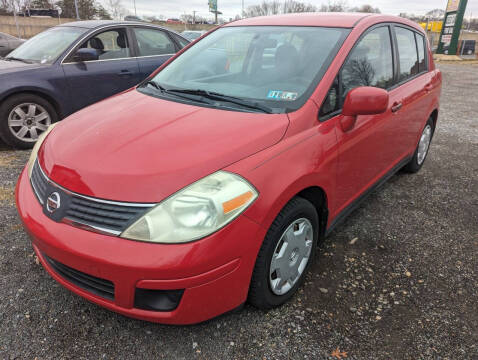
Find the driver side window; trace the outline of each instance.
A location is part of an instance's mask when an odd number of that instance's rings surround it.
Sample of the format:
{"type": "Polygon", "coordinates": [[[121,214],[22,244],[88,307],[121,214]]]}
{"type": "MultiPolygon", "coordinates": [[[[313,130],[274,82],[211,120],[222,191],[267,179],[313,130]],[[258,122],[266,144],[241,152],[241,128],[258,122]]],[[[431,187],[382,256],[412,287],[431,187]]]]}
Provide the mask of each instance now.
{"type": "Polygon", "coordinates": [[[84,42],[79,48],[88,48],[95,49],[98,55],[98,60],[108,60],[126,58],[132,56],[125,29],[115,29],[113,30],[108,30],[95,35],[84,42]]]}
{"type": "Polygon", "coordinates": [[[364,86],[369,86],[387,89],[391,87],[394,82],[393,59],[391,38],[389,26],[381,26],[370,31],[363,36],[351,51],[339,74],[334,81],[319,111],[319,117],[324,120],[332,116],[336,115],[341,108],[347,94],[351,90],[357,87],[364,86]]]}

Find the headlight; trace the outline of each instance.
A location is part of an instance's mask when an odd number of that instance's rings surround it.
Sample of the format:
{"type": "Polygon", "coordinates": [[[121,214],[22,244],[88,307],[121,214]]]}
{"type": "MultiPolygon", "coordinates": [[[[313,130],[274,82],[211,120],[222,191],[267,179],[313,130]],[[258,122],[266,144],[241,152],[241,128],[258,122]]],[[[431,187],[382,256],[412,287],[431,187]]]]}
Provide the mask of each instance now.
{"type": "Polygon", "coordinates": [[[47,130],[40,134],[33,148],[27,164],[28,166],[28,174],[31,179],[32,170],[40,148],[46,137],[53,129],[58,123],[54,123],[49,126],[47,130]]]}
{"type": "Polygon", "coordinates": [[[215,232],[230,222],[239,215],[257,198],[258,194],[254,187],[245,180],[237,175],[227,172],[219,171],[200,180],[174,194],[156,206],[122,233],[120,237],[136,240],[159,243],[183,243],[199,239],[215,232]]]}

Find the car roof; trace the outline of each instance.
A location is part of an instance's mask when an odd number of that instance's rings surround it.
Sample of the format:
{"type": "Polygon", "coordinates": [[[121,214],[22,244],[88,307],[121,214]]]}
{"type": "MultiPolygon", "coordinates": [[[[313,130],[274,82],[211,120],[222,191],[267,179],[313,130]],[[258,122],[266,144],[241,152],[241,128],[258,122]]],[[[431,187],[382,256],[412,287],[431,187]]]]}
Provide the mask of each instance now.
{"type": "Polygon", "coordinates": [[[363,19],[369,17],[373,17],[375,18],[382,17],[388,21],[393,18],[397,21],[403,22],[403,18],[392,16],[384,16],[379,14],[363,13],[345,13],[323,12],[317,12],[315,13],[304,13],[288,14],[269,16],[265,16],[249,18],[236,21],[230,23],[224,26],[307,26],[339,27],[348,28],[352,28],[363,19]]]}
{"type": "MultiPolygon", "coordinates": [[[[64,27],[78,27],[82,28],[93,29],[105,26],[118,25],[140,25],[153,26],[164,29],[161,27],[154,24],[147,23],[138,21],[125,21],[103,20],[87,20],[85,21],[78,21],[65,23],[57,26],[64,27]]],[[[165,29],[169,31],[169,29],[165,29]]]]}

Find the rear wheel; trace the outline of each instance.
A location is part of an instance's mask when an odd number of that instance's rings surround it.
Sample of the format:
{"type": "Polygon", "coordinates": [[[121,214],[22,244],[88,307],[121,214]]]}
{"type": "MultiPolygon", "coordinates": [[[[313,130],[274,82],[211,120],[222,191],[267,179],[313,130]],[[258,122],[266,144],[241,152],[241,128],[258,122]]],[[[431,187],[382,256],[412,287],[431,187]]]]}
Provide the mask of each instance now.
{"type": "Polygon", "coordinates": [[[50,125],[58,120],[56,112],[52,105],[44,99],[36,95],[30,94],[19,94],[11,97],[4,101],[0,107],[0,136],[5,143],[16,148],[25,149],[32,148],[40,135],[47,130],[50,125]]]}
{"type": "Polygon", "coordinates": [[[404,166],[403,170],[407,172],[414,173],[418,172],[421,168],[425,160],[428,153],[431,142],[434,132],[434,126],[433,119],[429,118],[424,128],[420,137],[418,145],[412,158],[409,163],[404,166]]]}
{"type": "Polygon", "coordinates": [[[319,222],[316,209],[310,202],[297,196],[291,200],[282,210],[272,224],[265,238],[256,261],[251,282],[248,299],[251,304],[262,309],[269,309],[281,305],[292,297],[304,280],[307,272],[313,260],[317,242],[319,222]]]}

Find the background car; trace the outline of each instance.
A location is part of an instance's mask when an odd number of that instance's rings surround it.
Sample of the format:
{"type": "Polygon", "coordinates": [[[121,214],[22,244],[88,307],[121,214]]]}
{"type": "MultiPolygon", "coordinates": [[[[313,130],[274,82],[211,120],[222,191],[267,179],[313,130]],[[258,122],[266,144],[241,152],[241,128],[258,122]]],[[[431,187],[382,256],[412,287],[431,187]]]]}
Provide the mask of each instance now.
{"type": "Polygon", "coordinates": [[[3,33],[0,32],[0,56],[4,56],[11,52],[13,50],[20,46],[21,44],[25,42],[25,40],[18,38],[15,37],[11,35],[3,33]]]}
{"type": "Polygon", "coordinates": [[[191,41],[193,41],[197,39],[207,32],[205,31],[197,31],[187,30],[187,31],[180,32],[182,36],[191,41]]]}
{"type": "Polygon", "coordinates": [[[45,131],[49,125],[82,108],[110,96],[130,88],[144,79],[179,50],[190,42],[178,34],[160,27],[143,23],[102,21],[84,21],[64,24],[50,29],[33,37],[0,61],[0,136],[3,141],[12,146],[20,148],[32,147],[39,135],[45,131]]]}

